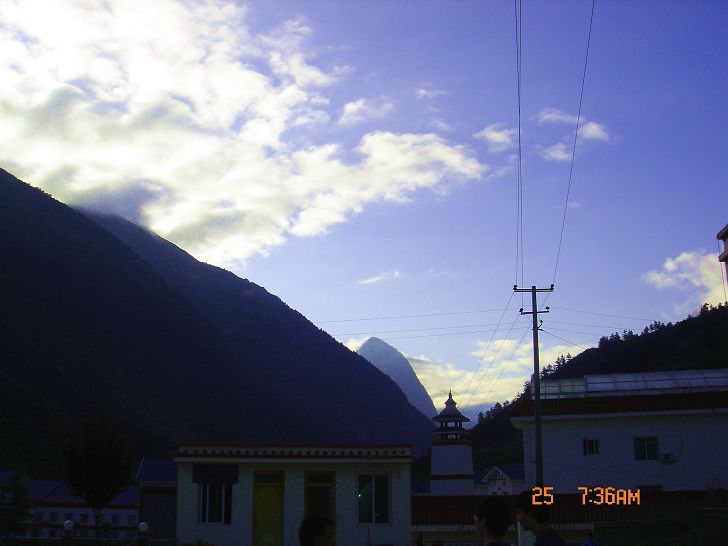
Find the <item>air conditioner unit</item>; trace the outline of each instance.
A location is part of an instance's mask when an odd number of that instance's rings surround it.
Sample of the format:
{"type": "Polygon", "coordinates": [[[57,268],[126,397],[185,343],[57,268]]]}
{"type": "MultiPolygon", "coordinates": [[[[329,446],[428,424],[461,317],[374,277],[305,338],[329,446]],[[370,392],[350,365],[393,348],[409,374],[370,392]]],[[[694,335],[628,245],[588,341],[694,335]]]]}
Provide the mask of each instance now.
{"type": "Polygon", "coordinates": [[[666,464],[678,462],[675,454],[673,453],[665,453],[663,454],[662,455],[662,463],[666,464]]]}

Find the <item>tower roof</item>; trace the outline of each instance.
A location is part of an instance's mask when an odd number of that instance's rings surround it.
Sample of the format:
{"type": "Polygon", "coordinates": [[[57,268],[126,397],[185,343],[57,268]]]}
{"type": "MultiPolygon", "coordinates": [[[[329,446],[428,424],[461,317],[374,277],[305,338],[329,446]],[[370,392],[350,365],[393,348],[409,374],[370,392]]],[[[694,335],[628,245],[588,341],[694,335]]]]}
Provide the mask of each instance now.
{"type": "Polygon", "coordinates": [[[448,399],[445,403],[445,407],[439,414],[431,419],[438,422],[449,421],[469,422],[471,420],[464,416],[456,407],[456,403],[452,397],[452,392],[450,390],[448,399]]]}

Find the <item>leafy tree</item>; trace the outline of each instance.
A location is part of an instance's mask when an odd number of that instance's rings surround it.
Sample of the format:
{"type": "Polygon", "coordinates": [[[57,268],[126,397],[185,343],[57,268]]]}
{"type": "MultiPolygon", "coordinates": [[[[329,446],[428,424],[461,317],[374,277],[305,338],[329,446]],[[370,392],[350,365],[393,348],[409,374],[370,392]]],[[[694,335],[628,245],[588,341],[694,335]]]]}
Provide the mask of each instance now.
{"type": "Polygon", "coordinates": [[[124,489],[128,482],[132,469],[132,458],[127,438],[121,433],[118,421],[108,421],[97,415],[86,419],[78,437],[68,443],[64,451],[64,462],[66,483],[73,494],[83,498],[94,514],[95,537],[97,537],[103,509],[109,505],[112,499],[124,489]]]}
{"type": "Polygon", "coordinates": [[[0,536],[9,537],[14,537],[24,531],[26,527],[25,523],[29,516],[27,497],[28,487],[22,483],[22,477],[20,473],[16,473],[7,484],[0,486],[0,536]]]}

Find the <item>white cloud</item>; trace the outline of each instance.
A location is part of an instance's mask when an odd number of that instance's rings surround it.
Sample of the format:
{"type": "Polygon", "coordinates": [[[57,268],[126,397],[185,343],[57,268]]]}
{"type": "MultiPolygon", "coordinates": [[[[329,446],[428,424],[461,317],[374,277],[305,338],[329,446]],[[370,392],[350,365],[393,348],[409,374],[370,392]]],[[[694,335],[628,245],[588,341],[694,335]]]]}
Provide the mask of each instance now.
{"type": "Polygon", "coordinates": [[[343,343],[343,345],[353,352],[357,352],[362,345],[370,338],[364,337],[360,339],[351,339],[343,343]]]}
{"type": "Polygon", "coordinates": [[[579,135],[583,138],[587,140],[599,140],[604,141],[609,140],[609,136],[607,131],[605,127],[601,124],[593,122],[588,122],[579,127],[579,135]]]}
{"type": "Polygon", "coordinates": [[[562,143],[558,143],[552,146],[541,150],[541,156],[545,159],[552,161],[566,161],[570,160],[572,156],[570,147],[569,149],[566,144],[562,143]]]}
{"type": "Polygon", "coordinates": [[[394,271],[383,272],[368,278],[358,281],[358,283],[363,285],[376,283],[381,282],[386,280],[390,280],[398,278],[402,276],[400,272],[396,270],[392,270],[394,271]]]}
{"type": "Polygon", "coordinates": [[[565,113],[557,109],[551,108],[543,108],[536,116],[538,123],[566,123],[575,124],[577,120],[577,116],[565,113]]]}
{"type": "Polygon", "coordinates": [[[426,88],[417,88],[415,91],[416,98],[419,100],[429,99],[433,99],[448,94],[448,92],[443,90],[431,88],[426,88]]]}
{"type": "MultiPolygon", "coordinates": [[[[472,418],[476,415],[479,408],[486,410],[497,401],[511,400],[522,390],[524,382],[530,379],[533,366],[530,338],[519,344],[517,339],[498,339],[491,342],[478,341],[476,350],[469,354],[477,359],[470,368],[463,368],[450,363],[436,361],[424,355],[415,356],[405,355],[438,409],[442,408],[451,388],[460,410],[472,418]],[[472,374],[482,355],[482,363],[477,375],[472,374]]],[[[541,343],[541,364],[553,364],[558,356],[569,353],[575,355],[582,351],[581,347],[570,345],[550,345],[541,343]]]]}
{"type": "MultiPolygon", "coordinates": [[[[563,112],[557,109],[551,108],[544,108],[535,116],[539,124],[568,124],[575,125],[577,121],[577,116],[563,112]]],[[[582,117],[580,122],[579,135],[583,140],[596,140],[605,141],[609,140],[609,135],[606,127],[602,124],[587,120],[582,117]]]]}
{"type": "Polygon", "coordinates": [[[517,129],[513,128],[506,128],[502,123],[497,123],[488,126],[473,135],[476,138],[483,140],[486,144],[490,152],[502,152],[512,148],[515,144],[515,139],[518,133],[517,129]]]}
{"type": "MultiPolygon", "coordinates": [[[[7,0],[0,5],[0,118],[0,163],[13,169],[13,173],[68,203],[104,205],[148,226],[205,261],[233,267],[254,253],[265,253],[291,236],[317,235],[378,200],[404,201],[425,188],[440,191],[454,181],[480,179],[487,169],[469,148],[452,144],[434,134],[399,134],[378,131],[351,135],[358,144],[352,151],[334,142],[314,146],[295,144],[288,134],[301,128],[311,131],[339,117],[326,98],[348,67],[319,67],[307,44],[313,31],[302,18],[293,19],[264,34],[251,30],[245,8],[233,2],[209,0],[184,4],[169,0],[148,1],[142,11],[130,0],[47,2],[40,0],[7,0]]],[[[379,115],[391,109],[388,100],[361,98],[363,106],[349,115],[379,115]]]]}
{"type": "Polygon", "coordinates": [[[660,271],[651,271],[644,274],[643,278],[646,282],[659,289],[676,289],[691,292],[689,299],[675,307],[675,312],[680,313],[697,308],[705,303],[714,304],[724,303],[726,299],[724,290],[725,286],[721,270],[723,266],[718,260],[716,254],[707,253],[702,249],[684,252],[676,257],[666,259],[660,271]]]}
{"type": "Polygon", "coordinates": [[[344,105],[338,124],[342,126],[347,126],[356,124],[369,119],[378,119],[384,117],[393,110],[393,104],[387,98],[373,99],[360,98],[344,105]]]}
{"type": "Polygon", "coordinates": [[[435,118],[430,122],[430,126],[440,131],[444,131],[448,132],[453,130],[453,127],[451,126],[441,118],[435,118]]]}

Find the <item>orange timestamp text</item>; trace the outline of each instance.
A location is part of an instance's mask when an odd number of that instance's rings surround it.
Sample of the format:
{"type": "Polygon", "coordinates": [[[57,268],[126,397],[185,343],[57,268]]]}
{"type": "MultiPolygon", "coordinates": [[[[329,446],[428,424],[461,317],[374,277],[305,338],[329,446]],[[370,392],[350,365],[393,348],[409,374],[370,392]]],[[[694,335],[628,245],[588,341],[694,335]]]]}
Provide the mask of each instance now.
{"type": "MultiPolygon", "coordinates": [[[[640,489],[633,490],[622,488],[595,486],[580,486],[576,488],[581,492],[581,501],[582,505],[639,505],[641,501],[640,489]]],[[[554,487],[550,486],[538,486],[532,488],[532,505],[550,505],[554,503],[554,487]]]]}

